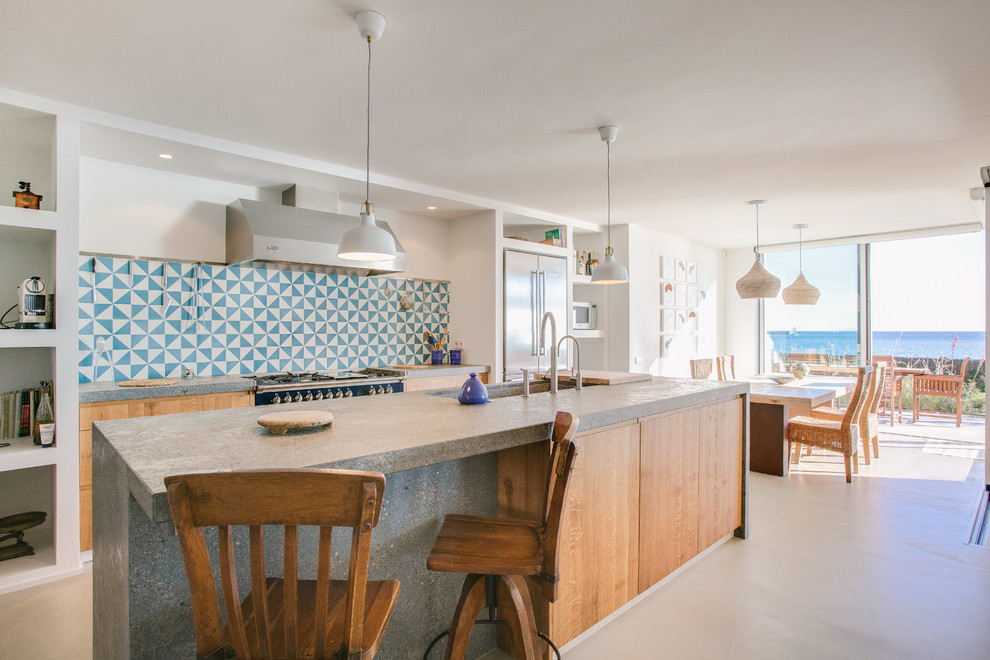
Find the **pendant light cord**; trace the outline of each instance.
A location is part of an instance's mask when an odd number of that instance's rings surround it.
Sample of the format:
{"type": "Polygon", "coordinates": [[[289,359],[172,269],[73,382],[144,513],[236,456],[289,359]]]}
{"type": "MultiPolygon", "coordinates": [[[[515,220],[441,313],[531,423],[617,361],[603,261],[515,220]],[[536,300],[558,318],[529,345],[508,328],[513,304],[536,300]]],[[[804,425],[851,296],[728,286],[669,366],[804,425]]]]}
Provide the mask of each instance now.
{"type": "Polygon", "coordinates": [[[367,112],[366,117],[367,121],[366,176],[366,196],[365,211],[370,214],[370,142],[371,138],[370,123],[371,101],[371,75],[372,41],[370,35],[367,39],[368,45],[368,60],[367,83],[367,112]]]}
{"type": "Polygon", "coordinates": [[[803,275],[803,229],[799,229],[799,273],[803,275]]]}
{"type": "Polygon", "coordinates": [[[610,214],[610,144],[611,140],[606,140],[607,150],[607,223],[608,247],[611,248],[611,237],[610,214]]]}

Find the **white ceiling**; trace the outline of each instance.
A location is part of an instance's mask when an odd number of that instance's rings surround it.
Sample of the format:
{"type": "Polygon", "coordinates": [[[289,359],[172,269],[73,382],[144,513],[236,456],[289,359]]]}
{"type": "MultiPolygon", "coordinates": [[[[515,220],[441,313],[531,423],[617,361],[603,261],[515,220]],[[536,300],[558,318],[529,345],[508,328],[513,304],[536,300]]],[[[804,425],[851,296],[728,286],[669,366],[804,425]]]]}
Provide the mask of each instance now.
{"type": "Polygon", "coordinates": [[[985,0],[774,1],[434,0],[427,1],[269,0],[173,0],[165,2],[38,0],[18,7],[17,27],[5,30],[0,46],[0,86],[235,141],[364,169],[366,51],[352,18],[359,9],[376,9],[389,20],[383,39],[374,45],[372,169],[375,173],[601,224],[605,214],[605,150],[595,129],[604,122],[619,125],[619,137],[612,149],[613,221],[638,223],[725,248],[753,244],[752,198],[770,199],[761,216],[761,240],[768,243],[792,241],[794,222],[810,222],[805,239],[981,222],[968,190],[980,185],[979,166],[990,164],[990,77],[986,72],[990,3],[985,0]]]}

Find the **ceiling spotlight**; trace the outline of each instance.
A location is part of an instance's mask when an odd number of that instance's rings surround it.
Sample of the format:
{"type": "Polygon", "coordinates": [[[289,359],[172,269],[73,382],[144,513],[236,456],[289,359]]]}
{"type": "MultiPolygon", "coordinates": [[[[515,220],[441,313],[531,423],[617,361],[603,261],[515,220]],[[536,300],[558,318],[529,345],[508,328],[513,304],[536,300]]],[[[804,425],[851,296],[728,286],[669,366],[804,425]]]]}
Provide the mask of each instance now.
{"type": "Polygon", "coordinates": [[[166,153],[165,153],[161,153],[157,155],[163,159],[172,159],[174,155],[166,153]]]}
{"type": "Polygon", "coordinates": [[[435,210],[438,208],[435,206],[428,206],[427,209],[430,210],[435,210]]]}

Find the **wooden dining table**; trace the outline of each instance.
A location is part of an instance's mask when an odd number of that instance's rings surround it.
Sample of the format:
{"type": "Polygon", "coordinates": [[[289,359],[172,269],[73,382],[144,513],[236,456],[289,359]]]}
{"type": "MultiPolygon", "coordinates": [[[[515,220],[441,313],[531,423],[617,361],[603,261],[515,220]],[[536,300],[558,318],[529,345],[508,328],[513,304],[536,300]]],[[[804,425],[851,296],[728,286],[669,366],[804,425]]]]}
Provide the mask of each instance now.
{"type": "Polygon", "coordinates": [[[750,383],[750,470],[778,476],[786,476],[789,471],[789,456],[787,438],[787,424],[792,417],[809,414],[812,408],[828,403],[853,391],[856,384],[856,377],[810,375],[781,385],[774,382],[763,374],[745,379],[750,383]]]}

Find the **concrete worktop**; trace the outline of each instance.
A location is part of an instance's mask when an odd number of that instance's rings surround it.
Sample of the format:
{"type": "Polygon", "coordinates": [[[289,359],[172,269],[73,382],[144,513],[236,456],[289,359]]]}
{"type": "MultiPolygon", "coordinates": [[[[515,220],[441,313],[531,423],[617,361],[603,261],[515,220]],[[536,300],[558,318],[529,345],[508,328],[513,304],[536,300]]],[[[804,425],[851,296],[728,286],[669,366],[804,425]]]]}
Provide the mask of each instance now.
{"type": "MultiPolygon", "coordinates": [[[[87,403],[177,396],[211,394],[253,390],[255,385],[253,380],[242,375],[198,377],[180,379],[173,385],[166,385],[143,387],[122,387],[116,382],[80,383],[79,388],[79,403],[87,403]]],[[[470,373],[488,373],[489,367],[485,365],[428,365],[389,367],[382,368],[400,372],[403,379],[409,379],[453,375],[466,375],[470,373]]]]}
{"type": "Polygon", "coordinates": [[[747,393],[749,384],[685,379],[655,378],[644,382],[536,394],[495,399],[482,406],[460,405],[456,400],[420,392],[308,402],[279,406],[279,412],[294,410],[326,410],[335,415],[332,427],[274,436],[256,422],[267,409],[247,408],[96,422],[93,431],[106,439],[127,466],[131,493],[154,523],[170,520],[163,480],[166,475],[190,471],[287,467],[318,467],[371,470],[394,473],[547,439],[556,410],[566,410],[579,416],[581,431],[747,393]]]}

